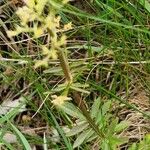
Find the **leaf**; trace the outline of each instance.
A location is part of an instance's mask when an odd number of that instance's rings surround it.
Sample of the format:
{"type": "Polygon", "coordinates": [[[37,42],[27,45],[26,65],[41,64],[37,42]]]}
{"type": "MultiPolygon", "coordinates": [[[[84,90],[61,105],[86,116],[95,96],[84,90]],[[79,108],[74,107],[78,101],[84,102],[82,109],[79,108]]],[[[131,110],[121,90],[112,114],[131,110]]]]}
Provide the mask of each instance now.
{"type": "Polygon", "coordinates": [[[150,3],[146,0],[140,0],[138,1],[150,14],[150,3]]]}
{"type": "Polygon", "coordinates": [[[11,123],[10,124],[12,127],[14,131],[18,136],[22,143],[25,149],[26,150],[32,150],[28,142],[22,133],[11,123]]]}
{"type": "Polygon", "coordinates": [[[90,94],[90,92],[81,88],[73,86],[70,87],[70,88],[76,91],[83,93],[90,94]]]}
{"type": "Polygon", "coordinates": [[[133,145],[127,150],[138,150],[137,145],[136,143],[131,144],[133,145]]]}
{"type": "Polygon", "coordinates": [[[105,115],[107,111],[109,111],[111,103],[111,100],[110,100],[106,102],[105,102],[102,107],[102,115],[105,115]]]}
{"type": "Polygon", "coordinates": [[[90,94],[90,92],[84,89],[89,86],[88,84],[74,83],[70,86],[70,88],[79,92],[86,93],[86,94],[90,94]]]}
{"type": "Polygon", "coordinates": [[[96,125],[97,123],[100,129],[103,128],[104,128],[104,131],[106,129],[106,125],[107,125],[109,121],[112,116],[113,115],[109,113],[106,115],[105,116],[101,114],[103,113],[99,112],[97,117],[96,120],[96,125]]]}
{"type": "Polygon", "coordinates": [[[13,109],[17,109],[18,112],[22,112],[25,111],[25,102],[24,104],[25,100],[23,97],[19,97],[21,98],[11,101],[12,100],[4,101],[0,106],[0,115],[4,115],[8,113],[9,111],[10,113],[13,109]]]}
{"type": "Polygon", "coordinates": [[[50,73],[48,74],[53,74],[58,75],[60,72],[62,75],[62,71],[61,67],[55,67],[42,71],[47,74],[50,73]]]}
{"type": "Polygon", "coordinates": [[[101,121],[103,118],[101,110],[99,110],[99,111],[96,118],[96,124],[98,124],[99,122],[103,123],[101,121]]]}
{"type": "Polygon", "coordinates": [[[127,128],[127,126],[128,128],[130,123],[127,121],[121,121],[120,123],[116,125],[115,130],[116,133],[120,132],[127,128]]]}
{"type": "Polygon", "coordinates": [[[88,136],[92,131],[92,129],[89,129],[81,133],[75,141],[73,145],[73,148],[75,148],[81,145],[88,136]]]}
{"type": "Polygon", "coordinates": [[[89,142],[93,140],[98,137],[97,133],[96,135],[94,130],[93,129],[88,135],[86,139],[84,140],[87,142],[89,142]]]}
{"type": "Polygon", "coordinates": [[[113,118],[113,119],[110,124],[108,128],[108,136],[112,136],[114,133],[116,125],[117,127],[118,121],[120,119],[116,118],[113,118]]]}
{"type": "Polygon", "coordinates": [[[115,136],[111,136],[109,137],[109,141],[111,148],[111,149],[115,150],[117,146],[118,146],[127,142],[128,140],[129,139],[115,136]]]}
{"type": "Polygon", "coordinates": [[[79,125],[77,125],[70,130],[70,131],[66,133],[66,136],[72,136],[77,134],[81,132],[88,127],[89,124],[86,122],[83,123],[79,125]]]}
{"type": "Polygon", "coordinates": [[[18,99],[17,99],[14,104],[13,102],[14,101],[2,103],[2,105],[0,105],[0,109],[1,107],[0,111],[2,114],[0,114],[1,118],[0,116],[0,124],[2,124],[6,121],[10,120],[11,118],[16,116],[19,112],[21,112],[25,110],[25,103],[24,105],[25,98],[22,97],[18,99]],[[5,111],[5,115],[3,117],[3,114],[5,111]],[[11,105],[12,106],[11,107],[7,107],[9,106],[11,105]],[[14,106],[13,108],[12,105],[14,106]],[[7,105],[8,104],[10,105],[7,105]]]}
{"type": "Polygon", "coordinates": [[[91,117],[93,118],[97,116],[99,110],[100,104],[101,103],[99,98],[97,98],[94,102],[91,109],[91,117]]]}
{"type": "Polygon", "coordinates": [[[85,120],[85,118],[81,112],[76,106],[71,103],[67,102],[65,102],[64,105],[60,106],[60,107],[64,112],[73,117],[83,119],[81,120],[85,120]]]}
{"type": "Polygon", "coordinates": [[[102,150],[110,150],[109,144],[107,140],[105,138],[102,142],[101,147],[102,150]]]}
{"type": "Polygon", "coordinates": [[[141,142],[137,144],[138,146],[138,150],[144,150],[142,149],[147,150],[149,150],[150,146],[150,135],[148,134],[144,136],[146,137],[142,138],[144,139],[140,141],[141,142]]]}

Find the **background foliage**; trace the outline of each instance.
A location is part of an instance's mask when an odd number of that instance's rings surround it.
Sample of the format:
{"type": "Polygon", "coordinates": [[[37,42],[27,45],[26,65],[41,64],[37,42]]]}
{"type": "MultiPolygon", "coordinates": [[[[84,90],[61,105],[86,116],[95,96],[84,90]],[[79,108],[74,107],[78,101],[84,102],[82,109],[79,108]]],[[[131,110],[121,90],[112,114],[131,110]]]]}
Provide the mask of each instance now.
{"type": "Polygon", "coordinates": [[[91,149],[114,150],[118,149],[122,150],[126,149],[133,150],[138,149],[149,150],[149,121],[150,115],[149,110],[150,106],[149,102],[150,84],[150,30],[149,32],[150,24],[150,4],[148,0],[124,0],[120,1],[112,0],[91,0],[71,1],[64,5],[58,0],[36,1],[37,11],[35,8],[32,10],[43,16],[41,18],[29,15],[27,19],[32,19],[29,21],[21,21],[27,17],[27,11],[23,11],[22,19],[15,13],[19,8],[23,8],[24,4],[33,0],[16,1],[18,0],[2,0],[0,3],[0,101],[1,105],[0,118],[0,140],[2,149],[65,149],[79,149],[87,150],[91,149]],[[71,76],[71,82],[66,82],[66,74],[64,74],[60,60],[57,54],[59,48],[64,51],[65,56],[67,56],[71,76]],[[59,46],[52,42],[52,36],[47,29],[47,25],[45,19],[50,10],[53,14],[52,18],[57,20],[51,22],[52,31],[57,32],[57,43],[61,43],[59,46]],[[63,105],[55,106],[54,100],[65,101],[63,105]],[[52,49],[54,53],[47,52],[53,44],[56,49],[52,49]],[[43,67],[40,61],[48,57],[43,67]],[[41,64],[36,64],[38,59],[41,64]],[[46,5],[40,4],[46,1],[46,5]],[[21,24],[23,28],[18,28],[21,24]],[[27,24],[28,30],[25,29],[27,24]],[[66,36],[61,39],[62,35],[66,36]],[[57,17],[60,16],[60,21],[57,17]],[[15,32],[17,28],[17,35],[15,32]]]}

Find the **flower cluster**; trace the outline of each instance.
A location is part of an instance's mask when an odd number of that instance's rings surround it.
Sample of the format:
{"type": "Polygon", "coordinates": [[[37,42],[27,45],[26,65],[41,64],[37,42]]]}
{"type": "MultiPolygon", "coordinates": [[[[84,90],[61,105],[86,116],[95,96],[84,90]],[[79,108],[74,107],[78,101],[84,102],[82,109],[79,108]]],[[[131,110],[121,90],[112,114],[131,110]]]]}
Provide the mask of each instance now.
{"type": "MultiPolygon", "coordinates": [[[[66,42],[66,37],[63,32],[68,30],[72,29],[72,25],[71,22],[62,26],[60,26],[60,22],[61,18],[58,14],[56,9],[51,6],[52,1],[46,0],[24,0],[25,4],[26,5],[20,8],[16,11],[17,16],[20,18],[20,25],[16,25],[15,28],[15,30],[11,31],[12,30],[7,31],[8,36],[10,37],[15,36],[19,34],[24,32],[29,33],[33,33],[33,37],[36,38],[40,37],[41,36],[46,32],[48,32],[50,36],[51,44],[50,43],[51,46],[40,45],[44,58],[41,60],[37,60],[35,64],[35,68],[40,67],[38,66],[43,66],[47,67],[48,66],[48,62],[50,58],[53,59],[57,59],[57,53],[60,48],[61,50],[61,47],[65,46],[66,42]],[[62,32],[61,36],[58,37],[58,33],[62,32]],[[45,10],[46,8],[46,12],[45,14],[45,10]]],[[[68,0],[63,0],[61,3],[62,5],[68,2],[68,0]]]]}
{"type": "Polygon", "coordinates": [[[62,106],[65,102],[66,101],[71,100],[71,97],[63,96],[52,95],[53,101],[52,99],[52,103],[56,106],[62,106]]]}
{"type": "MultiPolygon", "coordinates": [[[[36,39],[40,37],[45,33],[48,32],[49,39],[48,43],[51,43],[48,45],[49,44],[44,45],[40,44],[41,52],[42,56],[43,54],[43,59],[41,60],[36,60],[35,62],[35,66],[33,67],[37,68],[41,66],[43,66],[47,67],[48,65],[49,59],[57,59],[58,55],[58,52],[62,54],[66,44],[66,40],[67,38],[63,31],[66,31],[72,29],[72,23],[70,22],[67,24],[63,24],[59,22],[61,22],[61,18],[58,14],[58,10],[57,6],[55,9],[54,5],[56,2],[52,0],[24,0],[25,4],[26,5],[22,7],[17,9],[16,13],[20,20],[20,24],[15,26],[15,30],[9,31],[6,32],[9,37],[16,36],[21,33],[32,33],[34,38],[36,39]]],[[[62,94],[59,96],[53,95],[52,98],[53,98],[52,103],[57,106],[60,106],[64,104],[64,102],[71,99],[70,97],[67,97],[67,94],[62,94]]],[[[66,2],[67,4],[68,0],[64,0],[58,3],[57,3],[59,7],[62,7],[66,2]]]]}

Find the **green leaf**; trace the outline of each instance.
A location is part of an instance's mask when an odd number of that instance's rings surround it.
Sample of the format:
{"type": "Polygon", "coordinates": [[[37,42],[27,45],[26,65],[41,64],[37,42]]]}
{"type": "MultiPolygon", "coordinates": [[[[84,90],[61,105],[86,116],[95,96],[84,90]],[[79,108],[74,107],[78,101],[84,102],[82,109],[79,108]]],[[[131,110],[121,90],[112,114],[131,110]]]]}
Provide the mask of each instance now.
{"type": "Polygon", "coordinates": [[[70,88],[76,91],[87,94],[90,94],[90,92],[86,90],[85,90],[82,88],[77,87],[73,86],[70,87],[70,88]]]}
{"type": "Polygon", "coordinates": [[[93,141],[91,140],[95,140],[94,139],[99,137],[97,134],[96,135],[94,130],[92,130],[91,133],[90,132],[85,141],[88,142],[93,141]]]}
{"type": "Polygon", "coordinates": [[[70,142],[70,138],[69,140],[65,135],[64,131],[62,129],[59,125],[57,121],[55,116],[53,114],[49,108],[49,107],[46,106],[48,105],[45,105],[51,117],[51,118],[48,119],[48,121],[52,119],[54,123],[54,125],[56,129],[61,136],[63,138],[61,138],[64,142],[67,149],[68,150],[73,150],[72,146],[70,142]]]}
{"type": "Polygon", "coordinates": [[[91,109],[91,117],[94,118],[96,117],[98,113],[100,108],[99,108],[101,103],[100,100],[100,98],[97,98],[94,102],[91,109]]]}
{"type": "Polygon", "coordinates": [[[99,110],[99,111],[96,118],[96,123],[97,125],[100,121],[100,125],[102,122],[101,121],[103,118],[101,110],[99,110]]]}
{"type": "Polygon", "coordinates": [[[107,111],[108,112],[109,111],[111,103],[111,100],[110,100],[106,102],[105,102],[102,107],[102,115],[105,115],[107,111]]]}
{"type": "Polygon", "coordinates": [[[113,119],[110,124],[108,128],[108,136],[109,136],[113,135],[115,131],[115,127],[116,127],[119,119],[117,118],[113,118],[113,119]]]}
{"type": "Polygon", "coordinates": [[[148,134],[146,135],[145,135],[144,139],[140,141],[140,143],[138,145],[138,149],[140,150],[144,149],[145,150],[149,150],[150,146],[150,135],[148,134]]]}
{"type": "Polygon", "coordinates": [[[127,150],[138,150],[136,143],[131,144],[133,145],[127,150]]]}
{"type": "Polygon", "coordinates": [[[11,123],[10,124],[12,127],[16,134],[16,136],[17,134],[19,138],[23,145],[25,149],[26,150],[32,150],[32,147],[31,149],[30,145],[22,133],[11,123]]]}
{"type": "Polygon", "coordinates": [[[121,121],[120,123],[116,125],[115,130],[116,133],[120,132],[127,128],[127,126],[128,128],[130,123],[127,121],[121,121]]]}
{"type": "Polygon", "coordinates": [[[88,136],[90,133],[91,135],[92,129],[89,129],[81,133],[75,141],[73,145],[73,148],[75,148],[81,145],[88,136]]]}
{"type": "Polygon", "coordinates": [[[110,150],[110,147],[108,142],[105,138],[102,142],[101,147],[102,150],[110,150]]]}
{"type": "Polygon", "coordinates": [[[63,105],[60,107],[64,112],[73,117],[83,119],[81,120],[85,120],[85,118],[82,113],[76,106],[71,103],[67,102],[65,102],[64,105],[63,105]]]}
{"type": "Polygon", "coordinates": [[[109,137],[109,141],[110,147],[114,150],[116,150],[117,146],[118,146],[127,142],[128,142],[128,139],[126,138],[118,137],[114,135],[115,136],[111,136],[109,137]]]}
{"type": "Polygon", "coordinates": [[[77,125],[70,130],[70,131],[66,133],[66,136],[72,136],[77,134],[81,132],[88,127],[89,124],[86,122],[81,123],[83,124],[77,125]]]}
{"type": "Polygon", "coordinates": [[[42,71],[47,74],[50,73],[48,74],[53,74],[58,75],[61,71],[62,73],[62,71],[61,67],[56,67],[52,68],[42,71]]]}
{"type": "Polygon", "coordinates": [[[150,144],[150,134],[148,134],[144,137],[146,138],[144,138],[146,143],[150,144]]]}
{"type": "Polygon", "coordinates": [[[146,0],[140,0],[138,1],[150,14],[150,3],[146,0]]]}

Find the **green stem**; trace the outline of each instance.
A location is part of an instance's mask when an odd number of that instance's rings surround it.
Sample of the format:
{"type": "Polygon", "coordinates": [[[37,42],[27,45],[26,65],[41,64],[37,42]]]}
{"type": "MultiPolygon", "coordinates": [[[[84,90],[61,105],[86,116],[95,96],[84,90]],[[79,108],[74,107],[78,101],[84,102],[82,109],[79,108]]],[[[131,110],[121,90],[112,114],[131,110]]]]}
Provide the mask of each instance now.
{"type": "Polygon", "coordinates": [[[85,106],[85,105],[82,99],[81,100],[81,96],[76,92],[73,92],[74,99],[80,109],[85,117],[86,117],[87,120],[92,129],[98,134],[100,138],[105,138],[104,132],[103,134],[98,127],[95,123],[95,122],[91,117],[85,106]]]}
{"type": "MultiPolygon", "coordinates": [[[[56,47],[53,48],[57,50],[58,50],[58,55],[61,66],[63,71],[65,75],[65,77],[68,83],[70,84],[72,81],[72,77],[71,72],[69,66],[68,60],[65,53],[63,49],[56,47]]],[[[47,29],[49,34],[52,38],[50,39],[54,38],[52,39],[57,40],[57,35],[54,28],[54,31],[52,31],[49,29],[47,29]]]]}
{"type": "MultiPolygon", "coordinates": [[[[76,103],[81,110],[83,114],[86,118],[89,124],[94,131],[98,134],[100,138],[104,138],[105,136],[99,129],[98,127],[93,120],[90,115],[86,108],[84,103],[80,96],[77,92],[74,92],[73,95],[76,103]]],[[[63,71],[65,75],[66,80],[67,80],[69,86],[72,82],[72,77],[71,72],[69,66],[68,60],[65,53],[63,49],[58,48],[54,47],[58,50],[58,55],[61,66],[63,71]]],[[[48,30],[49,34],[56,40],[57,40],[57,35],[58,34],[54,33],[54,31],[48,30]]]]}
{"type": "Polygon", "coordinates": [[[69,66],[68,60],[63,50],[59,50],[58,53],[58,55],[60,63],[61,66],[65,75],[65,77],[68,83],[71,83],[72,81],[72,77],[71,72],[69,66]]]}

